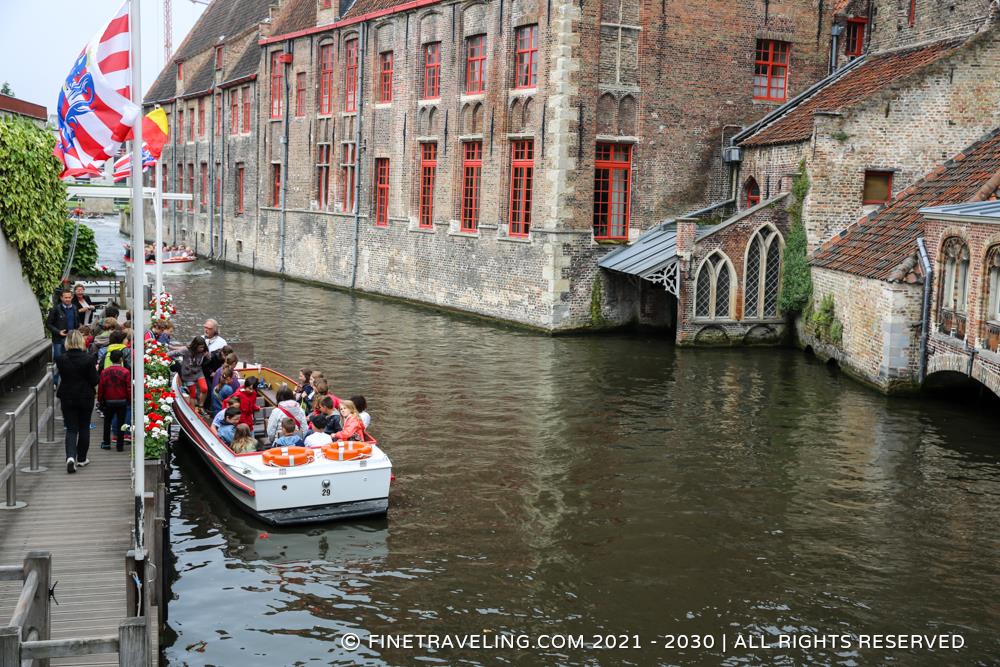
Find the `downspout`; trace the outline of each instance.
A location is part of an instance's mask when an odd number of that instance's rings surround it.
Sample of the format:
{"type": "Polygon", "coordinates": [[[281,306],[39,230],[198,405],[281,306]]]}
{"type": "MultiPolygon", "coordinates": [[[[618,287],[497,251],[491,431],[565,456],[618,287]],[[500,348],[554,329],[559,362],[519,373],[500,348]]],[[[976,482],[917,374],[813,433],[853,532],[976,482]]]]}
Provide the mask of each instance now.
{"type": "Polygon", "coordinates": [[[831,29],[831,48],[829,73],[831,74],[837,71],[839,64],[839,38],[844,29],[843,26],[834,24],[831,29]]]}
{"type": "Polygon", "coordinates": [[[365,97],[363,90],[364,72],[366,68],[366,53],[367,23],[363,22],[360,26],[360,39],[358,61],[356,91],[356,103],[357,109],[355,139],[355,173],[354,196],[354,232],[351,289],[354,289],[356,285],[359,250],[360,218],[360,205],[362,152],[361,148],[362,124],[365,97]]]}
{"type": "Polygon", "coordinates": [[[917,242],[920,259],[924,272],[924,282],[920,341],[919,346],[919,370],[918,375],[921,386],[926,377],[927,367],[927,348],[929,333],[930,302],[933,279],[933,270],[930,263],[923,237],[918,237],[917,242]]]}
{"type": "MultiPolygon", "coordinates": [[[[288,170],[289,144],[289,115],[291,102],[289,80],[290,68],[288,62],[283,63],[285,88],[282,92],[284,98],[282,146],[281,203],[279,236],[280,250],[280,260],[279,273],[284,274],[285,270],[286,222],[287,211],[286,204],[289,175],[288,170]]],[[[285,46],[284,53],[289,54],[293,53],[294,40],[287,40],[285,46]]]]}
{"type": "MultiPolygon", "coordinates": [[[[210,225],[210,237],[214,237],[215,209],[216,205],[215,196],[215,181],[216,177],[215,168],[215,137],[216,117],[217,111],[215,102],[216,98],[216,89],[214,85],[210,92],[212,103],[212,112],[210,120],[209,149],[209,162],[208,166],[209,180],[208,186],[209,188],[209,208],[207,212],[209,217],[210,225]]],[[[219,236],[220,248],[222,244],[222,238],[221,221],[220,224],[220,234],[219,236]]]]}

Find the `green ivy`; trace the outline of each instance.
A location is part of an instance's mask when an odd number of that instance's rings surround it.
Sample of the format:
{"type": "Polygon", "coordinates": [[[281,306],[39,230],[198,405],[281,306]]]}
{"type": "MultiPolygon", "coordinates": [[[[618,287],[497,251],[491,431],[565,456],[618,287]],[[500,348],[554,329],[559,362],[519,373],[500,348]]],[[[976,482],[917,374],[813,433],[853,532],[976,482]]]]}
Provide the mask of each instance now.
{"type": "Polygon", "coordinates": [[[600,275],[595,275],[592,287],[590,310],[591,320],[591,325],[595,327],[600,327],[607,324],[602,314],[603,289],[600,275]]]}
{"type": "MultiPolygon", "coordinates": [[[[71,275],[81,277],[91,277],[105,274],[97,268],[97,246],[93,230],[86,223],[80,222],[71,271],[71,275]]],[[[75,220],[67,218],[64,223],[63,234],[63,257],[61,266],[65,267],[67,256],[71,247],[74,230],[77,224],[75,220]]]]}
{"type": "Polygon", "coordinates": [[[823,296],[818,307],[812,313],[807,323],[816,337],[823,342],[840,346],[843,336],[843,324],[836,316],[835,298],[831,293],[823,296]]]}
{"type": "Polygon", "coordinates": [[[50,304],[51,295],[61,276],[64,237],[61,228],[66,218],[66,189],[59,177],[61,165],[53,155],[54,139],[53,133],[21,117],[0,118],[0,224],[7,239],[19,253],[23,273],[44,312],[50,304]]]}
{"type": "Polygon", "coordinates": [[[809,190],[810,185],[804,161],[800,165],[799,172],[794,181],[792,191],[792,202],[788,210],[792,222],[785,248],[785,262],[782,289],[780,297],[780,309],[786,313],[802,313],[808,306],[812,297],[811,273],[807,253],[807,239],[802,217],[803,204],[809,190]]]}

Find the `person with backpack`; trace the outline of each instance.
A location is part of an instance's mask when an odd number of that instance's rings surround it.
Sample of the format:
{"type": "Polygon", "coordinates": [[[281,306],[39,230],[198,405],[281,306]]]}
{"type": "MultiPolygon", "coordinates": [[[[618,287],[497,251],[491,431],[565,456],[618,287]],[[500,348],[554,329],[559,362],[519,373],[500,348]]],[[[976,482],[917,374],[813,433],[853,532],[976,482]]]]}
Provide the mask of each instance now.
{"type": "Polygon", "coordinates": [[[116,450],[120,452],[124,450],[124,426],[128,423],[126,419],[131,393],[131,373],[123,364],[123,349],[114,349],[109,354],[110,364],[100,372],[97,394],[97,400],[104,417],[103,439],[100,448],[106,450],[110,450],[110,439],[112,423],[116,422],[115,434],[116,450]]]}
{"type": "Polygon", "coordinates": [[[270,442],[277,437],[282,418],[291,418],[295,423],[296,433],[304,433],[307,427],[306,415],[297,401],[291,388],[286,384],[281,384],[276,393],[276,406],[269,416],[266,429],[266,433],[270,442]]]}

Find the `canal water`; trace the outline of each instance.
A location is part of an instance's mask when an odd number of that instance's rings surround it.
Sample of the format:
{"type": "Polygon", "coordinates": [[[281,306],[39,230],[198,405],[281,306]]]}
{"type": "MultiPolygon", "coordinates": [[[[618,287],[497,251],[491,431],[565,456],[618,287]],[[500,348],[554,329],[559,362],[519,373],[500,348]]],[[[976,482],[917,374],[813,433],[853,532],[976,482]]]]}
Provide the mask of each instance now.
{"type": "Polygon", "coordinates": [[[1000,448],[997,418],[952,402],[883,398],[796,350],[680,350],[658,334],[626,334],[551,338],[418,308],[209,265],[203,275],[166,279],[178,306],[178,338],[197,333],[205,316],[219,319],[225,338],[253,343],[257,359],[293,374],[301,365],[322,369],[338,394],[364,393],[373,419],[371,429],[393,459],[396,476],[387,520],[294,529],[271,529],[235,510],[193,453],[182,445],[174,448],[171,542],[176,568],[163,651],[170,664],[255,665],[559,664],[712,665],[996,665],[1000,654],[1000,531],[1000,448]],[[486,636],[564,634],[637,636],[641,648],[489,650],[369,647],[365,638],[406,633],[486,636]],[[959,651],[857,649],[862,635],[960,635],[966,646],[959,651]],[[780,635],[839,635],[841,642],[806,648],[775,648],[780,635]],[[666,635],[698,635],[713,648],[677,648],[686,641],[666,635]],[[360,635],[362,647],[352,653],[341,645],[345,632],[360,635]],[[737,638],[770,648],[733,647],[737,638]]]}

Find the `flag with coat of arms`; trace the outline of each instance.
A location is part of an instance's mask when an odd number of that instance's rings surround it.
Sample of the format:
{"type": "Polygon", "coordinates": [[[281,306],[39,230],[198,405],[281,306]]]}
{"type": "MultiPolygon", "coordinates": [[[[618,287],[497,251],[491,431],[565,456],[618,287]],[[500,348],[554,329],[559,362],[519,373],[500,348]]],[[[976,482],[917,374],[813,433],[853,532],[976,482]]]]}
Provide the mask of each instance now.
{"type": "MultiPolygon", "coordinates": [[[[143,163],[142,169],[145,173],[159,158],[169,135],[167,115],[163,109],[159,107],[146,114],[142,122],[142,135],[143,139],[142,154],[143,163]]],[[[132,154],[128,153],[115,161],[113,179],[118,181],[131,176],[132,154]]]]}

